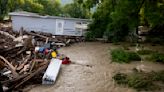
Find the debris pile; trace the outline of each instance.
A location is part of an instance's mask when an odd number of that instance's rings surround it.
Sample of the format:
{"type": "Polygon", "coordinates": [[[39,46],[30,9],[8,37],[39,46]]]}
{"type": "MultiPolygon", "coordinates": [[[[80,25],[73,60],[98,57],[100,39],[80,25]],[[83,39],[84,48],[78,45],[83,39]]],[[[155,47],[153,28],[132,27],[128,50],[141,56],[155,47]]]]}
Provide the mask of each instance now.
{"type": "Polygon", "coordinates": [[[37,32],[27,32],[22,29],[20,32],[2,31],[0,31],[0,45],[1,43],[0,50],[0,82],[2,83],[3,87],[7,92],[11,92],[11,90],[19,90],[29,84],[33,84],[37,83],[41,84],[41,83],[45,84],[50,83],[52,84],[52,81],[50,82],[46,80],[46,76],[48,76],[50,71],[53,64],[57,66],[59,67],[56,71],[56,75],[52,75],[54,76],[53,81],[53,83],[56,79],[56,76],[58,74],[59,70],[61,64],[69,64],[70,62],[69,58],[64,55],[58,53],[56,50],[62,46],[68,46],[72,43],[79,41],[83,41],[83,39],[79,37],[55,36],[52,35],[47,33],[37,32]],[[54,62],[59,62],[60,60],[60,63],[52,63],[54,62]]]}

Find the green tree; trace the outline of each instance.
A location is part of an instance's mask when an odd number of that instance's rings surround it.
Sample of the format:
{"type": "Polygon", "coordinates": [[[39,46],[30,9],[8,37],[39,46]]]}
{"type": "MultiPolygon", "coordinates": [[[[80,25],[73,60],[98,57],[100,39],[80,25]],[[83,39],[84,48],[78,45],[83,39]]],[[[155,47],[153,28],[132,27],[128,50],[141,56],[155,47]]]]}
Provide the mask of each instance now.
{"type": "Polygon", "coordinates": [[[37,3],[41,4],[42,6],[43,4],[44,10],[43,8],[43,13],[41,14],[46,15],[51,15],[58,16],[62,13],[60,0],[37,0],[37,3]]]}
{"type": "Polygon", "coordinates": [[[9,9],[8,8],[8,0],[0,0],[0,21],[2,21],[4,17],[7,13],[9,9]]]}
{"type": "Polygon", "coordinates": [[[66,16],[77,18],[89,18],[90,17],[90,13],[88,9],[83,7],[82,6],[82,2],[75,0],[73,3],[65,5],[63,9],[63,14],[66,16]]]}
{"type": "Polygon", "coordinates": [[[44,9],[43,5],[42,5],[39,3],[33,0],[22,0],[21,2],[18,0],[18,2],[14,5],[16,5],[15,10],[18,9],[25,11],[37,13],[42,13],[43,11],[43,7],[44,9]],[[21,4],[20,5],[20,3],[21,3],[21,4]],[[17,5],[18,5],[18,6],[17,7],[17,5]]]}
{"type": "Polygon", "coordinates": [[[21,9],[25,3],[25,0],[9,0],[8,5],[9,11],[13,11],[21,9]]]}
{"type": "Polygon", "coordinates": [[[96,6],[99,2],[103,2],[105,0],[85,0],[83,3],[84,7],[88,8],[89,9],[90,9],[96,6]]]}
{"type": "Polygon", "coordinates": [[[56,16],[60,15],[62,10],[61,11],[61,7],[60,0],[9,0],[8,5],[7,7],[9,11],[22,10],[24,11],[38,13],[44,15],[58,15],[56,16]]]}
{"type": "Polygon", "coordinates": [[[160,26],[163,25],[164,27],[164,0],[145,0],[144,7],[143,6],[144,11],[144,15],[150,26],[151,28],[152,26],[152,28],[156,26],[160,26]]]}
{"type": "MultiPolygon", "coordinates": [[[[164,2],[163,0],[101,0],[101,2],[98,2],[98,6],[96,11],[93,15],[93,21],[89,28],[95,36],[93,37],[102,37],[103,35],[107,36],[109,40],[116,41],[120,41],[130,33],[128,32],[132,32],[137,30],[139,25],[144,24],[150,25],[151,28],[158,26],[164,25],[164,2]]],[[[91,5],[95,5],[94,4],[91,0],[91,5]]],[[[86,4],[88,4],[90,5],[89,3],[86,4]]]]}
{"type": "Polygon", "coordinates": [[[107,1],[105,1],[101,4],[99,5],[96,11],[93,15],[93,22],[90,24],[89,29],[92,33],[94,35],[96,36],[94,37],[98,37],[98,38],[103,36],[103,35],[106,30],[108,24],[112,22],[112,20],[110,16],[110,14],[113,10],[113,6],[112,5],[111,0],[110,1],[110,2],[106,0],[107,1]]]}

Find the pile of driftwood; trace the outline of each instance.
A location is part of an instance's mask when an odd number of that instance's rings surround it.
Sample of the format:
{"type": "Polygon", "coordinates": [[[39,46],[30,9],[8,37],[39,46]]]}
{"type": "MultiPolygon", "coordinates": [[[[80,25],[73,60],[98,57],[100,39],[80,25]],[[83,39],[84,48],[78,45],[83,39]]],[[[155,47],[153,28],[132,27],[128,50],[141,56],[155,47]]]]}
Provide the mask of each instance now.
{"type": "Polygon", "coordinates": [[[70,45],[70,43],[82,41],[84,40],[80,37],[57,36],[53,36],[53,35],[47,33],[37,32],[27,32],[22,30],[19,32],[15,32],[17,33],[11,32],[0,31],[0,45],[1,43],[0,50],[0,81],[7,92],[11,92],[11,90],[19,90],[23,87],[28,83],[41,83],[42,77],[44,73],[44,72],[48,65],[50,60],[50,56],[40,56],[35,53],[35,47],[37,46],[41,46],[46,44],[50,44],[52,46],[48,48],[57,48],[62,46],[66,46],[70,45]],[[34,80],[36,81],[31,81],[34,80]]]}

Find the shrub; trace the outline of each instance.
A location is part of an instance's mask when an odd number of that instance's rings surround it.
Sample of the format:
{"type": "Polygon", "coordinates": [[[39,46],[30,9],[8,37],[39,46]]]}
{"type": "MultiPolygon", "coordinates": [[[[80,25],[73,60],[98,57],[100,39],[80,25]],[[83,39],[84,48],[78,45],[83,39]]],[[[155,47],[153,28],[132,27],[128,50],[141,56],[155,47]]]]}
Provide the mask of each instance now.
{"type": "Polygon", "coordinates": [[[127,84],[128,83],[127,76],[126,74],[121,73],[117,73],[113,78],[115,81],[116,79],[117,84],[127,84]]]}
{"type": "Polygon", "coordinates": [[[89,31],[90,32],[85,33],[85,40],[88,41],[93,41],[95,38],[93,32],[89,31]]]}
{"type": "Polygon", "coordinates": [[[132,60],[139,61],[141,60],[141,58],[137,53],[133,52],[128,52],[128,54],[129,60],[134,61],[132,60]]]}
{"type": "Polygon", "coordinates": [[[128,28],[127,24],[118,22],[110,24],[107,26],[105,33],[104,31],[104,34],[106,36],[107,36],[109,41],[116,42],[124,41],[126,36],[127,36],[129,32],[129,28],[128,28]]]}
{"type": "Polygon", "coordinates": [[[154,43],[155,44],[159,44],[163,43],[164,39],[163,37],[158,36],[156,37],[152,36],[148,36],[147,35],[146,42],[154,43]]]}
{"type": "Polygon", "coordinates": [[[151,90],[155,90],[160,89],[160,86],[154,84],[157,82],[158,82],[162,81],[164,84],[164,71],[160,71],[158,72],[152,72],[148,73],[140,72],[136,72],[129,74],[121,73],[117,73],[117,74],[113,76],[113,78],[116,82],[117,84],[121,84],[126,85],[140,91],[141,90],[147,90],[145,91],[151,90]]]}
{"type": "Polygon", "coordinates": [[[112,61],[115,62],[124,63],[122,62],[127,63],[129,63],[131,61],[136,61],[141,60],[141,58],[137,53],[133,52],[127,52],[122,49],[115,49],[111,51],[112,61]]]}
{"type": "Polygon", "coordinates": [[[164,84],[164,71],[160,71],[158,72],[151,72],[150,76],[153,81],[162,81],[164,84]]]}
{"type": "Polygon", "coordinates": [[[113,45],[120,45],[120,43],[118,42],[114,42],[113,45]]]}
{"type": "Polygon", "coordinates": [[[154,53],[150,56],[150,60],[154,61],[155,62],[160,62],[164,63],[164,54],[160,53],[154,53]]]}
{"type": "Polygon", "coordinates": [[[160,72],[155,73],[154,79],[156,80],[154,81],[162,81],[164,84],[164,71],[160,71],[160,72]]]}
{"type": "Polygon", "coordinates": [[[124,45],[123,44],[123,49],[126,50],[130,50],[128,46],[124,45]]]}
{"type": "Polygon", "coordinates": [[[128,78],[128,85],[127,83],[128,86],[138,90],[155,90],[155,85],[154,85],[152,80],[151,82],[151,79],[145,75],[141,74],[131,74],[133,75],[129,75],[128,78]]]}
{"type": "Polygon", "coordinates": [[[111,51],[112,60],[113,62],[117,62],[122,63],[122,62],[129,63],[130,62],[129,59],[128,54],[122,49],[116,49],[111,51]]]}
{"type": "Polygon", "coordinates": [[[147,55],[153,53],[155,51],[149,50],[141,50],[137,51],[138,54],[143,55],[147,55]]]}
{"type": "Polygon", "coordinates": [[[128,46],[132,47],[136,47],[136,43],[132,43],[128,46]]]}

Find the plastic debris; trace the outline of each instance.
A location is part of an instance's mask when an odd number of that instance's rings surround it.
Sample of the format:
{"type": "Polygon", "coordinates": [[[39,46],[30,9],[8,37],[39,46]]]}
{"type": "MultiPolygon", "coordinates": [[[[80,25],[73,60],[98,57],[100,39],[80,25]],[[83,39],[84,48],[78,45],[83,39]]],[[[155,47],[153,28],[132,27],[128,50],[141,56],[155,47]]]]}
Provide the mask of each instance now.
{"type": "Polygon", "coordinates": [[[54,50],[51,54],[52,57],[55,58],[57,57],[57,54],[54,50]]]}
{"type": "Polygon", "coordinates": [[[52,58],[49,65],[48,66],[48,67],[42,79],[42,84],[54,84],[56,80],[58,74],[62,63],[62,60],[52,58]]]}
{"type": "Polygon", "coordinates": [[[65,57],[63,61],[62,59],[62,64],[70,64],[71,62],[68,57],[65,57]]]}

